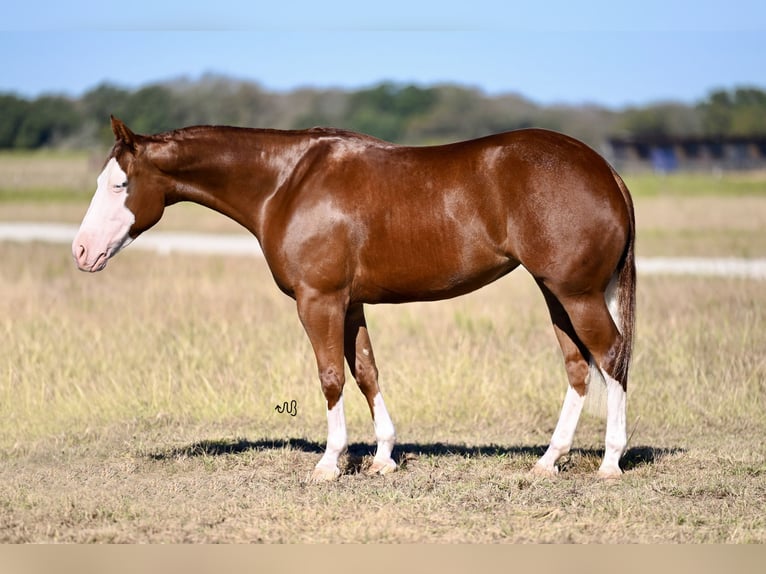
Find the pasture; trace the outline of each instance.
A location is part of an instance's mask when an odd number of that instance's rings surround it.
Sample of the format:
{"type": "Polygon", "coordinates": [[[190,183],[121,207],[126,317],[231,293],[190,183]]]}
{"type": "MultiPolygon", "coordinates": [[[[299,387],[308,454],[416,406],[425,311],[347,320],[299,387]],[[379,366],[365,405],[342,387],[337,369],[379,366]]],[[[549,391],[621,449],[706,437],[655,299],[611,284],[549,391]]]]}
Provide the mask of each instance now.
{"type": "MultiPolygon", "coordinates": [[[[621,464],[627,473],[617,482],[594,478],[603,450],[603,421],[583,415],[572,451],[555,480],[532,477],[527,472],[548,444],[566,387],[564,369],[542,297],[523,269],[472,295],[444,302],[372,307],[367,312],[384,394],[397,430],[399,471],[382,478],[363,473],[375,446],[366,402],[349,378],[345,395],[351,448],[343,460],[345,472],[336,483],[316,485],[305,480],[323,450],[326,428],[324,405],[310,348],[296,315],[294,302],[278,292],[263,261],[248,257],[166,256],[125,250],[99,275],[77,273],[66,246],[0,243],[0,541],[12,542],[766,542],[766,284],[750,279],[639,276],[637,338],[628,398],[630,446],[621,464]],[[276,405],[296,400],[296,416],[275,410],[276,405]]],[[[639,256],[666,255],[766,256],[766,181],[757,179],[746,191],[716,179],[706,185],[723,187],[696,198],[681,180],[627,178],[636,197],[639,256]]],[[[43,182],[35,189],[0,193],[0,220],[79,220],[93,185],[81,197],[70,187],[56,191],[43,182]]],[[[220,216],[186,205],[169,208],[162,229],[241,232],[220,216]]],[[[9,174],[0,157],[1,190],[9,174]]]]}

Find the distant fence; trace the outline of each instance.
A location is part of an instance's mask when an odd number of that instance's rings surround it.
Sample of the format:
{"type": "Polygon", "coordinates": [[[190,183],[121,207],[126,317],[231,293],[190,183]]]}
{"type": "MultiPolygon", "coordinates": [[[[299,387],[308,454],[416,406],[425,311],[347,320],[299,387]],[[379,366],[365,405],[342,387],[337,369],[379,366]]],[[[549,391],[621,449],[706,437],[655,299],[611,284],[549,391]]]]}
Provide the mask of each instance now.
{"type": "Polygon", "coordinates": [[[613,137],[608,139],[605,154],[614,166],[621,171],[647,171],[670,172],[678,170],[691,171],[709,171],[754,170],[766,169],[766,135],[760,136],[683,137],[613,137]]]}

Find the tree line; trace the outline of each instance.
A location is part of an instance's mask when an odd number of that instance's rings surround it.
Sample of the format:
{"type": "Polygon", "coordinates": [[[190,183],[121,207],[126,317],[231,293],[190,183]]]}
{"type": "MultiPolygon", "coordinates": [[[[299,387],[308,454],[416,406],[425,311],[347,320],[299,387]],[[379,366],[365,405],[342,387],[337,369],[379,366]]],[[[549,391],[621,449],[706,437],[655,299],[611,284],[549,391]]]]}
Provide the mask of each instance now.
{"type": "Polygon", "coordinates": [[[610,136],[721,136],[766,134],[766,92],[756,87],[739,87],[728,90],[715,90],[695,104],[668,102],[618,110],[596,105],[539,105],[519,94],[489,95],[475,88],[449,84],[426,86],[385,82],[359,90],[320,89],[305,88],[286,92],[269,91],[252,82],[210,75],[195,81],[181,80],[153,84],[134,90],[104,83],[76,98],[49,94],[30,100],[11,93],[0,93],[0,149],[35,149],[45,147],[89,148],[108,144],[112,138],[108,120],[110,113],[119,117],[138,133],[155,133],[197,123],[285,129],[331,126],[361,131],[396,143],[425,144],[455,141],[518,128],[537,126],[565,132],[598,147],[610,136]]]}

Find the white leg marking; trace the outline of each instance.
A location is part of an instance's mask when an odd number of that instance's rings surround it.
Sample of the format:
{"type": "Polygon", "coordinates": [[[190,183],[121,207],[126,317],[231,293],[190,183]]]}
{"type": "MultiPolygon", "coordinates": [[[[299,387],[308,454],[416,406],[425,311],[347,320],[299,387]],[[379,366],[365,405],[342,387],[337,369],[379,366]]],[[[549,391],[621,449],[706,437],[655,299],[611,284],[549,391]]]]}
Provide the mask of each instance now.
{"type": "Polygon", "coordinates": [[[619,466],[619,461],[627,446],[626,403],[626,393],[621,384],[602,371],[606,381],[607,393],[607,419],[604,458],[598,472],[599,476],[605,478],[615,478],[620,476],[622,472],[619,466]]]}
{"type": "Polygon", "coordinates": [[[313,472],[311,478],[315,481],[321,481],[332,480],[338,477],[340,474],[338,463],[339,456],[344,453],[347,447],[347,434],[342,395],[334,407],[327,411],[328,431],[327,445],[325,452],[313,472]]]}
{"type": "Polygon", "coordinates": [[[532,469],[535,474],[551,475],[558,472],[555,465],[559,458],[570,451],[575,432],[585,400],[585,396],[580,396],[572,387],[568,385],[559,420],[552,436],[550,444],[547,450],[532,469]]]}
{"type": "Polygon", "coordinates": [[[385,474],[396,470],[396,464],[391,456],[395,441],[395,431],[394,426],[385,405],[381,394],[378,392],[373,400],[373,420],[377,444],[377,448],[373,463],[369,471],[371,473],[385,474]]]}

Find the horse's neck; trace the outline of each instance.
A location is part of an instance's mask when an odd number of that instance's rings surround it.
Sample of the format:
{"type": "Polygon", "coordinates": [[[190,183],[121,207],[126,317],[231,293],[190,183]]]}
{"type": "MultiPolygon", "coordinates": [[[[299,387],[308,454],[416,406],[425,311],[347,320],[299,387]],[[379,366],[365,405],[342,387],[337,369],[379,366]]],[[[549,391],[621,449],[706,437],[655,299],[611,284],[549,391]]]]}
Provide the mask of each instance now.
{"type": "Polygon", "coordinates": [[[167,202],[191,201],[224,214],[258,235],[263,206],[289,176],[306,150],[306,141],[292,136],[287,132],[273,132],[269,130],[235,130],[227,128],[209,128],[183,133],[183,138],[163,144],[164,149],[157,149],[157,156],[163,158],[162,170],[177,182],[167,202]]]}

